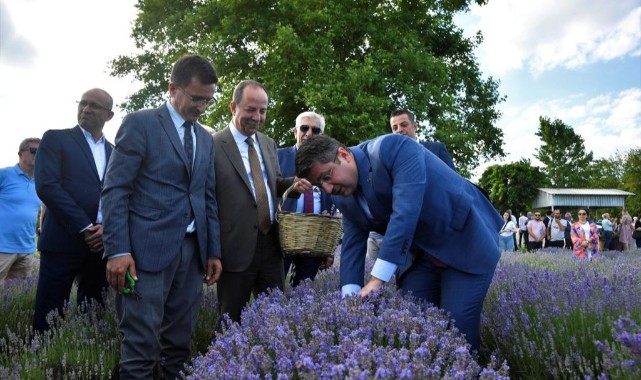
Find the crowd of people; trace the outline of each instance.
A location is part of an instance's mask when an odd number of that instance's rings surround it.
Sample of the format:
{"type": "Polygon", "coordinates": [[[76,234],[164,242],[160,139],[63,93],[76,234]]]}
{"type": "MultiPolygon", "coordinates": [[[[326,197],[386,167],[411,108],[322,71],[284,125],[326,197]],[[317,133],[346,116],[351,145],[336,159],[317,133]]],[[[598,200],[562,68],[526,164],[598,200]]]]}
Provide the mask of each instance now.
{"type": "Polygon", "coordinates": [[[604,213],[598,223],[589,218],[589,209],[580,207],[577,211],[577,221],[573,220],[572,213],[568,211],[563,214],[559,208],[548,212],[544,218],[540,211],[521,211],[518,221],[508,208],[503,214],[504,224],[499,231],[499,247],[502,252],[516,250],[522,247],[531,252],[539,249],[551,247],[571,249],[575,256],[580,259],[598,257],[600,249],[625,251],[641,247],[641,222],[638,217],[631,217],[627,210],[623,208],[620,222],[616,217],[612,218],[609,213],[604,213]],[[601,247],[600,240],[604,241],[601,247]]]}
{"type": "MultiPolygon", "coordinates": [[[[113,99],[107,91],[93,87],[78,100],[77,123],[73,128],[48,130],[41,138],[27,138],[19,144],[18,165],[0,170],[0,279],[26,276],[32,271],[37,214],[41,219],[37,242],[40,258],[33,324],[34,334],[48,331],[51,312],[61,313],[75,282],[77,302],[102,302],[105,288],[115,289],[116,312],[122,338],[119,368],[120,379],[147,378],[156,370],[165,378],[177,378],[190,356],[190,339],[196,323],[204,285],[215,285],[221,313],[241,324],[242,311],[252,297],[272,289],[283,289],[288,272],[294,287],[332,265],[332,257],[283,257],[275,217],[279,201],[285,211],[322,215],[336,208],[342,212],[344,230],[340,271],[342,294],[365,297],[395,276],[399,288],[446,310],[474,350],[479,348],[479,324],[482,305],[502,250],[512,250],[524,243],[530,251],[547,246],[572,248],[577,256],[598,257],[598,234],[585,209],[579,211],[576,223],[568,212],[563,219],[559,210],[542,220],[540,212],[522,213],[518,221],[509,209],[500,217],[482,189],[457,174],[452,159],[443,143],[419,141],[414,113],[401,109],[390,114],[390,133],[349,148],[325,134],[325,117],[313,111],[301,112],[293,123],[294,146],[278,148],[274,140],[262,133],[269,106],[268,89],[260,82],[248,79],[237,83],[230,102],[231,117],[225,129],[212,133],[197,121],[214,101],[219,79],[210,61],[198,55],[185,55],[175,62],[169,77],[168,98],[160,107],[130,113],[123,119],[113,144],[104,137],[103,128],[113,117],[113,99]],[[366,280],[365,256],[376,260],[366,280]],[[289,188],[294,189],[286,200],[278,198],[289,188]]],[[[606,227],[622,239],[631,239],[631,226],[641,231],[641,223],[624,214],[620,224],[614,220],[606,227]]]]}

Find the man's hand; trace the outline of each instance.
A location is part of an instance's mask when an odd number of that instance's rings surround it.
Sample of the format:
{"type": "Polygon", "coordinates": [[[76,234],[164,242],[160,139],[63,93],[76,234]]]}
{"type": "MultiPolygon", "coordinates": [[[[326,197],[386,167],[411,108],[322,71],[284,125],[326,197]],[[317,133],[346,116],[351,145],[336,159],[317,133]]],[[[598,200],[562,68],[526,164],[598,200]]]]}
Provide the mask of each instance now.
{"type": "Polygon", "coordinates": [[[103,227],[100,223],[89,227],[83,232],[84,238],[85,243],[87,244],[89,248],[92,253],[101,253],[103,250],[103,227]]]}
{"type": "Polygon", "coordinates": [[[106,271],[107,281],[118,293],[122,294],[125,282],[125,277],[127,270],[134,280],[138,281],[135,265],[135,261],[131,255],[126,255],[107,260],[106,271]]]}
{"type": "Polygon", "coordinates": [[[217,258],[208,259],[206,277],[205,275],[204,281],[209,287],[218,281],[222,273],[222,265],[221,260],[217,258]]]}
{"type": "Polygon", "coordinates": [[[294,191],[295,191],[301,194],[305,193],[308,189],[312,188],[312,185],[307,179],[295,177],[293,182],[297,184],[294,187],[294,191]]]}
{"type": "Polygon", "coordinates": [[[358,293],[361,297],[363,297],[367,296],[371,292],[379,290],[384,283],[383,281],[373,276],[372,276],[368,282],[358,293]]]}
{"type": "Polygon", "coordinates": [[[319,270],[325,270],[331,267],[334,261],[334,258],[332,257],[326,257],[321,263],[319,267],[319,270]]]}

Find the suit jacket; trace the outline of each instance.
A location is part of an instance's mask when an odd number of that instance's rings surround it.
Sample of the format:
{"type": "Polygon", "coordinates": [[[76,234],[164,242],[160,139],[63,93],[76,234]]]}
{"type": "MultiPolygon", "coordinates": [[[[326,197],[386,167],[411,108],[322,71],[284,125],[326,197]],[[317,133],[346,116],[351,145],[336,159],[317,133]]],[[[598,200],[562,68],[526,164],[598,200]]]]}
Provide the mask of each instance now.
{"type": "MultiPolygon", "coordinates": [[[[248,268],[255,253],[258,229],[257,220],[257,208],[250,183],[238,148],[229,126],[223,130],[218,132],[213,135],[215,150],[215,171],[217,182],[216,192],[219,208],[219,214],[221,233],[222,262],[224,271],[235,272],[242,272],[248,268]]],[[[293,178],[282,178],[280,170],[274,140],[257,131],[256,136],[258,141],[268,177],[269,190],[273,201],[277,203],[278,197],[293,183],[293,178]]],[[[276,224],[271,228],[278,228],[276,224]]]]}
{"type": "Polygon", "coordinates": [[[196,136],[192,174],[190,176],[188,158],[165,103],[159,108],[135,112],[125,116],[116,137],[116,146],[107,170],[102,198],[103,204],[105,257],[120,253],[132,253],[137,268],[153,272],[160,271],[167,267],[178,254],[190,221],[195,220],[197,238],[201,263],[205,269],[207,258],[220,258],[220,235],[215,192],[216,182],[213,171],[214,161],[214,145],[210,134],[198,124],[193,125],[196,136]]]}
{"type": "Polygon", "coordinates": [[[358,185],[375,221],[369,218],[359,204],[356,193],[346,197],[334,196],[334,201],[343,214],[344,232],[341,259],[341,285],[356,284],[363,286],[367,238],[370,230],[384,233],[385,237],[378,258],[398,265],[401,274],[412,265],[411,256],[415,250],[422,250],[449,266],[468,273],[481,274],[493,271],[500,256],[497,244],[499,230],[502,225],[502,219],[492,205],[477,187],[447,167],[439,158],[410,139],[400,135],[385,135],[361,144],[351,149],[356,161],[359,178],[358,185]]]}
{"type": "Polygon", "coordinates": [[[421,144],[448,165],[452,170],[456,170],[455,166],[445,144],[441,142],[420,141],[420,145],[421,144]]]}
{"type": "MultiPolygon", "coordinates": [[[[43,135],[35,161],[35,178],[37,194],[47,208],[45,214],[38,244],[39,250],[58,252],[90,252],[80,231],[96,221],[102,185],[91,150],[80,126],[69,129],[49,130],[43,135]]],[[[106,161],[109,161],[114,146],[105,140],[106,161]]]]}
{"type": "MultiPolygon", "coordinates": [[[[295,156],[297,151],[296,146],[290,146],[292,147],[279,148],[277,152],[281,172],[283,176],[292,177],[296,175],[295,170],[295,156]]],[[[331,195],[321,192],[320,203],[321,209],[320,207],[321,214],[324,210],[330,213],[334,204],[332,200],[331,195]]],[[[298,200],[297,198],[288,197],[283,204],[282,209],[284,211],[296,212],[298,200]]],[[[282,202],[282,198],[279,198],[279,202],[282,202]]]]}

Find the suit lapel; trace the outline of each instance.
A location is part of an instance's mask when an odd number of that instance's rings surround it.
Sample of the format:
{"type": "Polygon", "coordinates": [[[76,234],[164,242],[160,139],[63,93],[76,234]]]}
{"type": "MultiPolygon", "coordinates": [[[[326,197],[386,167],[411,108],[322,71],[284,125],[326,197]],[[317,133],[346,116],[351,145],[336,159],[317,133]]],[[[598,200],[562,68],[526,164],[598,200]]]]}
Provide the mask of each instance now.
{"type": "Polygon", "coordinates": [[[272,148],[272,146],[269,142],[267,138],[261,133],[257,131],[256,136],[259,142],[262,156],[268,178],[267,182],[270,189],[275,200],[275,193],[276,189],[273,188],[276,180],[276,176],[275,169],[271,164],[275,159],[275,153],[272,148]]]}
{"type": "Polygon", "coordinates": [[[93,155],[90,149],[89,145],[83,132],[79,126],[75,126],[72,130],[71,134],[73,138],[78,145],[81,150],[86,157],[87,161],[86,161],[91,169],[92,172],[95,176],[98,181],[101,181],[98,173],[93,155]]]}
{"type": "Polygon", "coordinates": [[[247,188],[253,196],[253,191],[252,191],[244,164],[238,148],[231,132],[230,127],[228,127],[221,132],[221,148],[236,171],[245,184],[247,188]]]}
{"type": "Polygon", "coordinates": [[[189,164],[185,150],[177,131],[174,125],[168,110],[166,104],[163,104],[158,110],[158,115],[161,127],[167,135],[172,145],[179,156],[183,162],[188,172],[190,171],[189,164]]]}
{"type": "Polygon", "coordinates": [[[375,194],[373,186],[373,170],[369,158],[360,147],[354,147],[352,151],[357,162],[359,177],[359,183],[361,190],[369,208],[369,210],[376,223],[381,224],[385,223],[381,219],[386,217],[388,213],[383,206],[378,200],[375,194]]]}

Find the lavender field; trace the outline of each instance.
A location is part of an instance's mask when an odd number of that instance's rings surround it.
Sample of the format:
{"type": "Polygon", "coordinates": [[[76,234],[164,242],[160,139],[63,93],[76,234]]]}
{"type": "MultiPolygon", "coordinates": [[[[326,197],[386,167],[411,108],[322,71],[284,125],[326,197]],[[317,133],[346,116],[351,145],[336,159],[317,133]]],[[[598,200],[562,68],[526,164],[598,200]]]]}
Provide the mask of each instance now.
{"type": "MultiPolygon", "coordinates": [[[[194,339],[194,359],[184,375],[191,379],[466,379],[637,379],[641,378],[641,252],[606,252],[599,262],[577,262],[564,250],[544,250],[534,254],[506,253],[501,259],[486,301],[481,326],[481,353],[470,353],[464,339],[451,327],[443,311],[400,295],[391,284],[374,297],[341,299],[338,290],[338,272],[336,267],[320,275],[314,283],[257,298],[245,312],[242,326],[223,321],[221,329],[213,288],[206,292],[201,308],[201,317],[194,339]]],[[[113,296],[103,308],[93,304],[80,308],[70,303],[63,318],[53,316],[55,327],[48,335],[31,337],[30,324],[35,293],[35,279],[3,284],[0,311],[0,379],[113,379],[118,360],[119,338],[114,316],[113,296]]]]}

